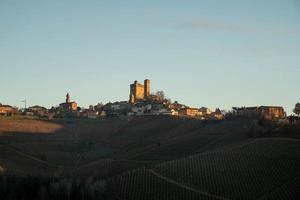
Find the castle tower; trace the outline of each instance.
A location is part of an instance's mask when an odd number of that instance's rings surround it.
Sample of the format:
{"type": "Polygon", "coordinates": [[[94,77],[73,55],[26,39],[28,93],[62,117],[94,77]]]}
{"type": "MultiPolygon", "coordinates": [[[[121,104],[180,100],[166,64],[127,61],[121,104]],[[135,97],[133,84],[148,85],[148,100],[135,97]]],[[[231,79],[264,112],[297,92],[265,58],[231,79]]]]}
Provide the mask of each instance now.
{"type": "Polygon", "coordinates": [[[130,86],[130,90],[129,101],[130,103],[134,103],[135,101],[134,89],[134,85],[132,83],[130,86]]]}
{"type": "Polygon", "coordinates": [[[147,79],[145,80],[144,81],[144,97],[145,99],[150,96],[150,81],[151,80],[147,79]]]}
{"type": "Polygon", "coordinates": [[[66,98],[66,103],[70,103],[70,97],[69,93],[67,93],[66,98]]]}
{"type": "Polygon", "coordinates": [[[136,89],[138,82],[136,81],[134,81],[134,83],[130,85],[130,92],[129,101],[130,103],[134,103],[136,100],[136,89]]]}

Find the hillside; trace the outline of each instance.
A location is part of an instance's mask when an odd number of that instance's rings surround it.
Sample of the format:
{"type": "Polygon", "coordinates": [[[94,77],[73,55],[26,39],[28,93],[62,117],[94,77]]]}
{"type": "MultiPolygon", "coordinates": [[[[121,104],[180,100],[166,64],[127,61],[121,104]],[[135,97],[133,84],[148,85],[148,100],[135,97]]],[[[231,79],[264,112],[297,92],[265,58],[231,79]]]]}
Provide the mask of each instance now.
{"type": "Polygon", "coordinates": [[[192,119],[172,118],[165,116],[146,116],[142,117],[118,118],[107,118],[100,120],[67,119],[47,120],[15,118],[0,118],[0,171],[19,176],[36,175],[54,177],[58,180],[72,179],[76,177],[92,185],[91,178],[95,181],[100,180],[106,183],[106,191],[112,192],[116,198],[121,199],[236,199],[245,199],[270,198],[275,195],[290,195],[291,198],[297,195],[296,189],[299,185],[300,151],[300,140],[288,138],[259,138],[249,137],[249,132],[253,123],[251,119],[237,119],[229,121],[201,121],[192,119]]]}
{"type": "Polygon", "coordinates": [[[286,139],[258,139],[238,146],[221,149],[184,158],[156,165],[152,167],[129,172],[113,179],[112,184],[116,194],[122,199],[189,199],[273,199],[275,194],[282,199],[295,199],[299,198],[300,175],[300,140],[286,139]]]}
{"type": "MultiPolygon", "coordinates": [[[[36,166],[36,161],[48,167],[55,167],[65,173],[75,173],[86,176],[97,174],[93,169],[105,166],[109,163],[109,169],[118,168],[118,173],[125,170],[160,162],[179,158],[196,153],[202,152],[228,144],[247,139],[245,132],[250,123],[247,121],[231,122],[205,122],[189,119],[174,119],[167,117],[138,117],[134,118],[126,118],[122,119],[114,118],[101,120],[58,120],[48,121],[21,119],[16,120],[0,119],[0,148],[2,148],[4,153],[0,156],[1,163],[7,170],[18,171],[17,166],[23,167],[22,159],[26,159],[26,165],[31,165],[36,166]]],[[[98,175],[107,177],[116,173],[109,171],[98,175]]]]}

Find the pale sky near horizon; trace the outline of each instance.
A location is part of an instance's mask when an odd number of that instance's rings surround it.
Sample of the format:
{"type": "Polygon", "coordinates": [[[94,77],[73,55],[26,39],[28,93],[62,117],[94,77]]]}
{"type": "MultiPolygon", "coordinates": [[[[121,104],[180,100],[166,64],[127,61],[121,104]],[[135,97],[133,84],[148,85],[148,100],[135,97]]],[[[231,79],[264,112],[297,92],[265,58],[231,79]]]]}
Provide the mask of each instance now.
{"type": "Polygon", "coordinates": [[[192,0],[111,0],[107,1],[101,0],[0,0],[0,103],[23,107],[21,99],[26,99],[29,105],[55,106],[64,101],[66,92],[70,92],[71,98],[84,107],[101,102],[128,100],[129,94],[129,84],[136,80],[141,82],[147,78],[152,80],[152,91],[162,90],[172,99],[191,106],[229,109],[234,106],[281,105],[291,114],[294,105],[300,101],[300,0],[212,0],[208,1],[192,0]]]}

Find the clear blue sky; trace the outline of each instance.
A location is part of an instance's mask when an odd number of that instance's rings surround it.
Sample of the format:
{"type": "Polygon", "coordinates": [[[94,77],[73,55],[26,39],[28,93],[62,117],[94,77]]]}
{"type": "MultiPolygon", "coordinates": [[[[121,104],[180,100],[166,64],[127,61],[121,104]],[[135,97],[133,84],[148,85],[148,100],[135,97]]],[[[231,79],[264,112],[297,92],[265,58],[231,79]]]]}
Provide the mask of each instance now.
{"type": "Polygon", "coordinates": [[[65,93],[70,92],[71,98],[86,107],[91,104],[128,99],[129,93],[129,84],[135,80],[143,81],[146,77],[151,79],[153,91],[164,90],[167,96],[174,100],[193,106],[219,107],[225,109],[235,106],[270,105],[283,105],[289,114],[296,102],[300,100],[300,2],[296,0],[213,0],[206,1],[194,0],[86,0],[79,1],[73,0],[0,0],[0,102],[17,106],[22,106],[21,100],[26,98],[29,105],[37,104],[49,107],[60,103],[65,100],[65,93]]]}

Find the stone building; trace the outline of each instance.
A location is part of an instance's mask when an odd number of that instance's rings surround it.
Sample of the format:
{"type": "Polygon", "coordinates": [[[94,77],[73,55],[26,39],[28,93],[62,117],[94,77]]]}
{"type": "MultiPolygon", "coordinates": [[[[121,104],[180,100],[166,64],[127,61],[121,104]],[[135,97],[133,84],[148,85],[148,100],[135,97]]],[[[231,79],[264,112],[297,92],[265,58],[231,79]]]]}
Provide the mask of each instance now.
{"type": "Polygon", "coordinates": [[[130,86],[130,93],[129,102],[131,103],[135,103],[140,100],[144,100],[148,98],[150,95],[150,80],[146,79],[145,81],[144,79],[144,85],[141,84],[136,81],[132,84],[130,86]]]}
{"type": "Polygon", "coordinates": [[[66,96],[66,101],[65,103],[61,103],[59,106],[61,111],[62,110],[66,112],[72,112],[77,111],[78,106],[76,102],[74,101],[71,102],[70,100],[70,96],[68,92],[66,96]]]}

